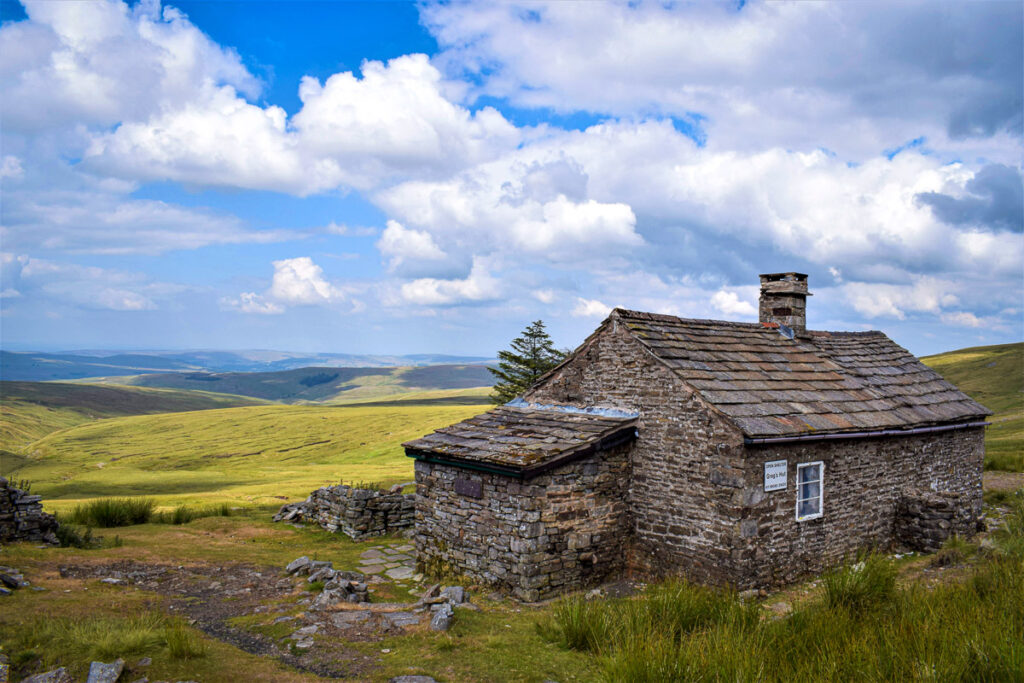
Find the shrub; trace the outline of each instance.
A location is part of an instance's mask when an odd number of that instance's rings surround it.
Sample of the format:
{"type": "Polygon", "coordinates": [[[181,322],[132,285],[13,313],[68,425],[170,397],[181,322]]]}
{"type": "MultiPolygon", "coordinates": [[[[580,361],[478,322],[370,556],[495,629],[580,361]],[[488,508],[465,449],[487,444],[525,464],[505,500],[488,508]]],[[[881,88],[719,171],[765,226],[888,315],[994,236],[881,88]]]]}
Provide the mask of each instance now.
{"type": "Polygon", "coordinates": [[[155,503],[152,499],[144,498],[106,498],[92,501],[75,507],[70,514],[70,518],[73,523],[104,528],[108,528],[148,523],[153,515],[155,503]]]}
{"type": "Polygon", "coordinates": [[[83,528],[68,522],[60,522],[55,531],[56,535],[61,547],[72,547],[82,549],[88,549],[98,547],[100,539],[94,536],[91,528],[87,527],[83,528]]]}
{"type": "Polygon", "coordinates": [[[874,608],[891,602],[895,595],[896,587],[896,569],[890,561],[878,554],[868,554],[854,564],[847,565],[826,573],[823,578],[825,606],[831,609],[844,609],[857,612],[874,608]]]}

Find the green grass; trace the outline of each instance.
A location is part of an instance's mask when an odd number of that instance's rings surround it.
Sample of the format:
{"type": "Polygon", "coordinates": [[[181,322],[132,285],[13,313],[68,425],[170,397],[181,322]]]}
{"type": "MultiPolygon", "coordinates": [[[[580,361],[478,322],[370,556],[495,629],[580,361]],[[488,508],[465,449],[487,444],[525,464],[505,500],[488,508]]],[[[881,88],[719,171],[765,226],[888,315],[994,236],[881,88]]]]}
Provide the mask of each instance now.
{"type": "Polygon", "coordinates": [[[992,425],[986,429],[986,469],[1020,472],[1024,471],[1024,343],[969,348],[921,358],[921,361],[938,372],[974,399],[995,413],[989,420],[992,425]]]}
{"type": "Polygon", "coordinates": [[[43,496],[48,509],[63,511],[94,498],[146,496],[155,500],[158,509],[226,503],[234,507],[303,499],[314,489],[343,480],[374,482],[384,486],[413,479],[412,460],[406,457],[400,443],[486,410],[486,406],[433,406],[398,404],[384,407],[304,406],[271,405],[107,419],[80,425],[42,438],[30,445],[31,459],[16,470],[13,476],[33,481],[33,492],[43,496]]]}
{"type": "Polygon", "coordinates": [[[98,419],[123,416],[200,410],[263,404],[255,399],[204,392],[188,392],[175,390],[64,383],[16,382],[2,381],[0,385],[0,475],[9,472],[22,464],[31,443],[51,433],[98,419]]]}
{"type": "MultiPolygon", "coordinates": [[[[987,553],[963,580],[949,580],[930,587],[917,582],[897,588],[895,569],[885,557],[871,556],[825,576],[822,596],[803,603],[785,618],[759,618],[731,594],[676,582],[653,587],[638,598],[591,602],[573,596],[558,603],[538,629],[549,641],[598,656],[603,680],[618,682],[663,681],[781,681],[860,680],[1012,681],[1024,679],[1024,502],[1018,501],[999,538],[1000,549],[987,553]]],[[[963,542],[953,540],[946,549],[966,558],[963,542]]]]}

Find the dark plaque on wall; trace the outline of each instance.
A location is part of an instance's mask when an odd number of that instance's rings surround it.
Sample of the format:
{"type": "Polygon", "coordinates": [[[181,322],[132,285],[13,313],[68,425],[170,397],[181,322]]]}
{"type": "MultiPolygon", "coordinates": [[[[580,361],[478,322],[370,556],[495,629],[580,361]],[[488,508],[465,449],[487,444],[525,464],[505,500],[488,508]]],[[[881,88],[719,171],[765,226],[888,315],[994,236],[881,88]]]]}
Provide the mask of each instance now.
{"type": "Polygon", "coordinates": [[[462,479],[455,479],[454,488],[456,493],[467,497],[480,498],[482,497],[482,482],[462,479]]]}

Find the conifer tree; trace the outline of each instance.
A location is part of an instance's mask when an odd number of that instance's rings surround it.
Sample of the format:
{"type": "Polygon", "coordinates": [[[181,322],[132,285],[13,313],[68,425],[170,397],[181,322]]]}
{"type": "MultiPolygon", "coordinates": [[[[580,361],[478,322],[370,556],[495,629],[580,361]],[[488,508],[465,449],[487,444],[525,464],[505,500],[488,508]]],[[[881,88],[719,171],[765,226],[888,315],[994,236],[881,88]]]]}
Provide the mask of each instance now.
{"type": "Polygon", "coordinates": [[[521,335],[511,342],[511,349],[499,351],[499,368],[488,368],[497,380],[490,398],[495,404],[503,404],[524,393],[539,377],[562,361],[567,356],[565,352],[555,349],[542,321],[538,320],[534,322],[523,331],[521,335]]]}

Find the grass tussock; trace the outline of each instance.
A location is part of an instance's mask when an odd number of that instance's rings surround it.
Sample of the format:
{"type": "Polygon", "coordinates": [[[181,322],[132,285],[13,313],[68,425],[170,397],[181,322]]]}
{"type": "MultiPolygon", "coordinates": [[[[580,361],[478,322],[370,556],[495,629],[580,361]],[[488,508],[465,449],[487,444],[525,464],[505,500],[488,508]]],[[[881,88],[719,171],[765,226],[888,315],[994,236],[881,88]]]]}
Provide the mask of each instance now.
{"type": "Polygon", "coordinates": [[[186,627],[180,623],[174,623],[165,629],[164,636],[169,655],[174,659],[192,659],[204,657],[208,654],[208,646],[195,631],[186,627]]]}
{"type": "MultiPolygon", "coordinates": [[[[798,607],[786,618],[772,618],[756,605],[745,605],[732,594],[678,582],[653,586],[638,598],[589,602],[573,596],[557,603],[549,620],[537,626],[543,637],[564,647],[598,654],[603,680],[619,682],[702,681],[886,680],[1007,681],[1024,680],[1024,525],[1024,503],[1018,500],[996,536],[999,549],[979,556],[967,581],[897,587],[895,567],[883,556],[867,556],[824,577],[822,596],[798,607]]],[[[958,539],[947,546],[951,552],[971,552],[958,539]]]]}
{"type": "Polygon", "coordinates": [[[178,525],[187,524],[197,519],[212,517],[227,517],[232,515],[232,508],[226,503],[194,507],[179,504],[173,511],[159,513],[152,518],[155,523],[178,525]]]}
{"type": "Polygon", "coordinates": [[[155,501],[149,498],[102,498],[74,507],[69,516],[69,521],[75,524],[104,528],[111,528],[148,523],[154,515],[155,501]]]}
{"type": "Polygon", "coordinates": [[[844,609],[851,612],[859,613],[891,604],[896,592],[896,570],[892,563],[882,556],[875,554],[868,554],[852,564],[843,566],[827,573],[823,576],[824,602],[827,609],[844,609]]]}

